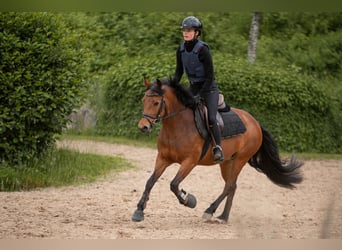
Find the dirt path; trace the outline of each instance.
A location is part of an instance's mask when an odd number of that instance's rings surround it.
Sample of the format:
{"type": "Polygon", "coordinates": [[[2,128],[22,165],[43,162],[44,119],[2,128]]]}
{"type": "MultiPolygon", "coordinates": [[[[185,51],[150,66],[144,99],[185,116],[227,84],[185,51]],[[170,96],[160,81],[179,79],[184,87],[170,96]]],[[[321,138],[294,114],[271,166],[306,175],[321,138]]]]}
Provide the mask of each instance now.
{"type": "MultiPolygon", "coordinates": [[[[296,190],[287,190],[274,185],[262,174],[247,166],[242,171],[238,180],[238,186],[228,224],[205,223],[201,218],[203,212],[222,190],[223,186],[218,166],[206,167],[198,166],[180,186],[197,196],[197,208],[191,209],[180,205],[169,189],[169,183],[177,171],[178,165],[170,166],[153,188],[145,213],[145,221],[138,223],[131,222],[131,216],[141,195],[146,181],[151,174],[157,151],[152,149],[88,141],[62,141],[59,146],[75,148],[81,151],[123,157],[129,159],[137,168],[111,176],[105,180],[88,185],[62,188],[50,188],[27,192],[0,193],[0,239],[11,238],[43,238],[66,239],[114,239],[118,238],[135,239],[237,239],[249,238],[266,239],[274,238],[283,239],[293,238],[302,239],[332,238],[342,239],[342,161],[333,160],[317,161],[307,161],[303,167],[305,180],[296,190]]],[[[220,206],[218,212],[222,211],[220,206]]]]}

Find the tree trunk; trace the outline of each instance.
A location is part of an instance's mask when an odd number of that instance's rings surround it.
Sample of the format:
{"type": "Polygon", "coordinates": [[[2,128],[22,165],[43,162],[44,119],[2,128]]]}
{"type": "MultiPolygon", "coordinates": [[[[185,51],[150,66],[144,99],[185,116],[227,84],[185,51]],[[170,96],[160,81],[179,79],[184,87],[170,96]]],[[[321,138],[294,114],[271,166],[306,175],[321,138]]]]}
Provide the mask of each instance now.
{"type": "Polygon", "coordinates": [[[248,61],[252,63],[256,60],[256,54],[258,37],[260,26],[261,13],[259,12],[254,12],[252,18],[252,20],[250,28],[249,36],[248,53],[248,61]]]}

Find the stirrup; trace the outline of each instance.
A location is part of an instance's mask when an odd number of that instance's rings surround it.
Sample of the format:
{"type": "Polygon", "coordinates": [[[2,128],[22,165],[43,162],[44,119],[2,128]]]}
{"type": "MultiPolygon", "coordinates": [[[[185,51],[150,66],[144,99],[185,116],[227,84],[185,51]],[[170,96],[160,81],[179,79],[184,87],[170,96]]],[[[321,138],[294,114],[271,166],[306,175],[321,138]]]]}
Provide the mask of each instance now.
{"type": "Polygon", "coordinates": [[[212,150],[214,162],[217,163],[222,162],[224,160],[223,151],[220,145],[215,145],[217,146],[214,146],[212,150]]]}

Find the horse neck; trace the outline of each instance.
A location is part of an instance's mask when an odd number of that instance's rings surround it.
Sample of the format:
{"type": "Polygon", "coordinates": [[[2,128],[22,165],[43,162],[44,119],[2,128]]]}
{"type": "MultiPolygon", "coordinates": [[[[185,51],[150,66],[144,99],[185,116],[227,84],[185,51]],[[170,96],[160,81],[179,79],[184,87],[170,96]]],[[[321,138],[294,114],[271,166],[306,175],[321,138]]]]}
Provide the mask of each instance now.
{"type": "Polygon", "coordinates": [[[193,117],[193,113],[191,109],[190,108],[186,108],[181,102],[179,102],[175,96],[169,94],[169,95],[165,96],[166,107],[165,112],[165,116],[169,116],[173,114],[175,114],[175,115],[167,119],[163,120],[163,123],[162,121],[164,127],[170,126],[171,127],[180,126],[184,126],[184,122],[188,120],[193,117]]]}

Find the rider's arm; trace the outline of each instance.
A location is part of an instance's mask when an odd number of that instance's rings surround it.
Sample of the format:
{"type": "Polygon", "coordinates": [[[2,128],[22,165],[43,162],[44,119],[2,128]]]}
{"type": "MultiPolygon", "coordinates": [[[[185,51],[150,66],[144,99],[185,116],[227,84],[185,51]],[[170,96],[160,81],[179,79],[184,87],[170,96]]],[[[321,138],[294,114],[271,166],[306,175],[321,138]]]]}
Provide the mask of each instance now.
{"type": "Polygon", "coordinates": [[[180,47],[179,47],[176,52],[176,68],[174,76],[174,81],[178,83],[181,79],[184,71],[182,62],[181,57],[180,47]]]}

